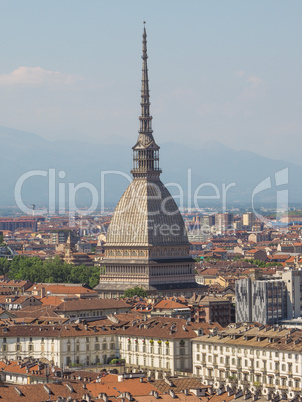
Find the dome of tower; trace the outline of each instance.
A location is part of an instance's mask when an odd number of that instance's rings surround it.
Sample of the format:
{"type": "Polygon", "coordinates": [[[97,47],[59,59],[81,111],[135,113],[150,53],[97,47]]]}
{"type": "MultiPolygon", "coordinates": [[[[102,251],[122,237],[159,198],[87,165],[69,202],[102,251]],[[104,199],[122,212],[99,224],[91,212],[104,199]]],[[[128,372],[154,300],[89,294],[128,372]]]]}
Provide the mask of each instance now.
{"type": "Polygon", "coordinates": [[[163,183],[159,180],[152,180],[144,178],[140,179],[136,178],[130,184],[122,196],[116,208],[111,221],[107,236],[107,246],[127,246],[140,245],[144,246],[151,245],[188,245],[187,234],[183,219],[173,198],[163,183]]]}

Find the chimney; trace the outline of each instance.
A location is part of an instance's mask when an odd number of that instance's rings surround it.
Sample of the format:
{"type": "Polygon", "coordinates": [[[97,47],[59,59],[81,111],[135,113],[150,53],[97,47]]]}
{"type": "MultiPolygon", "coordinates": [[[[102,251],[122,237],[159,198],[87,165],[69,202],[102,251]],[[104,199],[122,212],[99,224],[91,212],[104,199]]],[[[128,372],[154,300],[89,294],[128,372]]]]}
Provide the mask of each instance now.
{"type": "Polygon", "coordinates": [[[45,287],[42,287],[40,292],[41,298],[44,298],[46,294],[46,292],[45,287]]]}

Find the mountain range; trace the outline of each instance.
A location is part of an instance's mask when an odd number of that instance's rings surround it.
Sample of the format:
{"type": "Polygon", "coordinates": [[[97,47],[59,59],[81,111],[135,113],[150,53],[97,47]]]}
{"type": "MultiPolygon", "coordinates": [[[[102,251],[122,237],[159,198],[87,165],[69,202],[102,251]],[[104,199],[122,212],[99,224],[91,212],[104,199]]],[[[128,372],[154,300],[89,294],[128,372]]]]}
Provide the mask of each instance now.
{"type": "MultiPolygon", "coordinates": [[[[131,143],[110,144],[106,143],[94,144],[83,141],[63,140],[49,141],[36,134],[0,126],[0,141],[2,150],[0,192],[0,205],[15,205],[14,188],[20,177],[27,172],[36,171],[33,175],[24,181],[22,188],[22,200],[27,204],[46,205],[49,197],[48,169],[55,169],[56,179],[56,199],[58,200],[58,183],[65,183],[65,189],[71,182],[75,185],[84,182],[91,183],[97,190],[99,198],[102,196],[107,206],[116,204],[128,184],[128,180],[117,173],[105,174],[105,185],[102,193],[101,180],[102,173],[110,171],[122,172],[131,178],[130,172],[132,165],[132,146],[135,142],[135,135],[131,143]],[[36,175],[38,171],[45,171],[46,177],[36,175]],[[67,175],[63,178],[58,177],[61,170],[67,175]]],[[[175,183],[182,188],[184,196],[184,206],[188,204],[188,193],[191,193],[192,205],[194,207],[194,193],[200,184],[204,184],[197,194],[208,198],[197,200],[200,208],[212,202],[221,203],[222,186],[236,183],[227,192],[227,204],[243,203],[250,206],[253,191],[258,184],[267,177],[271,177],[271,188],[258,193],[254,199],[258,205],[265,203],[275,204],[277,191],[288,190],[290,203],[299,203],[302,199],[302,188],[299,181],[302,176],[302,167],[290,162],[265,157],[249,151],[236,151],[220,143],[212,141],[204,145],[190,143],[186,146],[173,142],[161,143],[160,163],[163,171],[162,178],[163,183],[175,183]],[[289,174],[288,183],[275,187],[275,174],[287,168],[289,174]],[[208,197],[213,195],[221,197],[215,200],[208,197]],[[191,183],[188,187],[188,174],[191,175],[191,183]]],[[[81,189],[77,194],[77,202],[82,205],[88,204],[91,199],[89,191],[81,189]]],[[[168,187],[173,195],[179,194],[179,188],[174,185],[168,187]]]]}

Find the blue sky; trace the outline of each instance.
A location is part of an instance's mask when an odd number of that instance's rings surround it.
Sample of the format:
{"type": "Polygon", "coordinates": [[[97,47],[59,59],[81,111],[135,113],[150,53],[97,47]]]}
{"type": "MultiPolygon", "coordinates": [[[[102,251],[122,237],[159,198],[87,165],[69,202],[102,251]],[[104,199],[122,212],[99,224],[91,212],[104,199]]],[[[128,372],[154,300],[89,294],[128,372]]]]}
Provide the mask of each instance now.
{"type": "Polygon", "coordinates": [[[147,21],[149,68],[154,134],[158,142],[175,141],[197,147],[211,141],[218,141],[235,149],[248,149],[266,156],[300,162],[299,150],[302,144],[301,97],[301,77],[302,65],[301,46],[302,30],[301,17],[302,1],[215,1],[192,1],[162,0],[158,1],[44,0],[0,0],[0,49],[1,53],[0,76],[0,125],[33,132],[50,140],[71,138],[98,143],[119,141],[132,146],[137,137],[140,93],[142,22],[147,21]]]}

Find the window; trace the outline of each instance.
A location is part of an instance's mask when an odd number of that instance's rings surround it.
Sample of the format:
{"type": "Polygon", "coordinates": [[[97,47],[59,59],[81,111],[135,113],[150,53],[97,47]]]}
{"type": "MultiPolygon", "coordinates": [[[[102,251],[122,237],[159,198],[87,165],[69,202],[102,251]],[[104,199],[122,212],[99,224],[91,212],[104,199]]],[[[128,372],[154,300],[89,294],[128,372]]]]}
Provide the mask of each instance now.
{"type": "Polygon", "coordinates": [[[198,353],[196,356],[196,360],[199,361],[200,359],[200,355],[198,353]]]}
{"type": "Polygon", "coordinates": [[[100,346],[97,342],[95,345],[95,350],[100,350],[100,346]]]}

